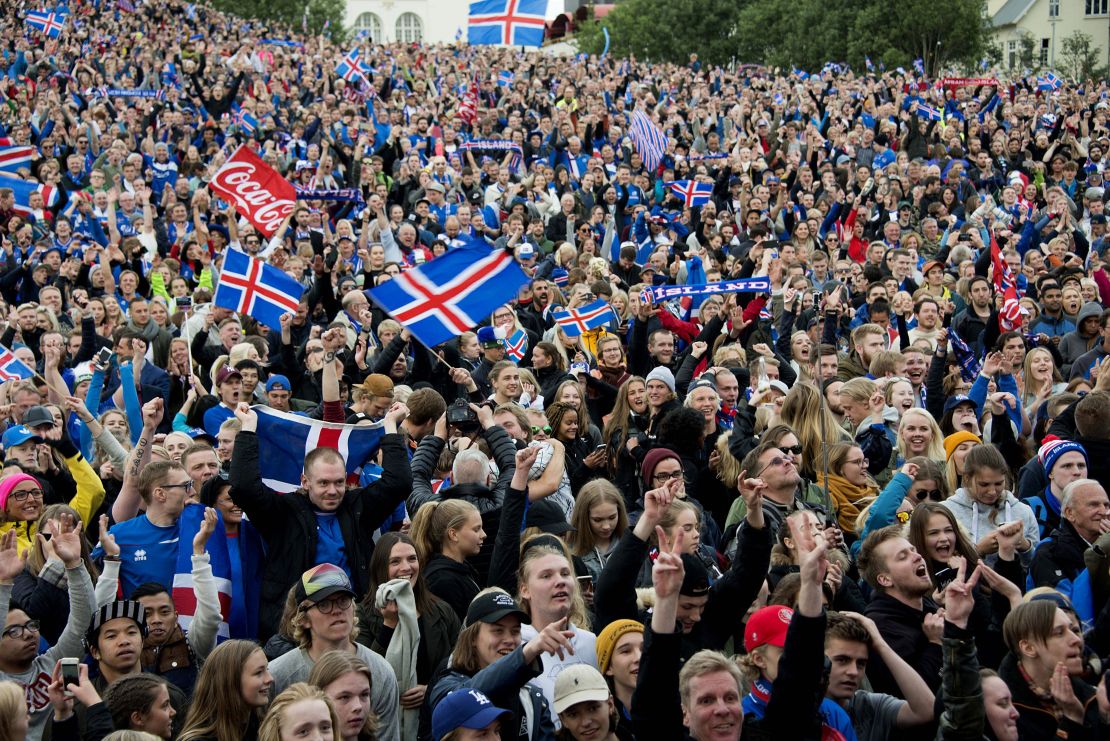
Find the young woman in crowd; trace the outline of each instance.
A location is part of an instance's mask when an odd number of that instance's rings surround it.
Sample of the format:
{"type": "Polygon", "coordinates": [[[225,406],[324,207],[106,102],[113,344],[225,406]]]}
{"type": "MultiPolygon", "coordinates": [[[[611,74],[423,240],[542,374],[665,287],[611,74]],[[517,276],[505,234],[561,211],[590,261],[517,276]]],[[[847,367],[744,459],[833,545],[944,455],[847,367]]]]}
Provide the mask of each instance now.
{"type": "Polygon", "coordinates": [[[613,409],[606,422],[603,434],[607,455],[607,474],[621,491],[627,508],[631,506],[640,495],[639,484],[637,475],[644,451],[640,446],[639,436],[647,430],[649,409],[644,378],[632,375],[619,387],[613,409]]]}
{"type": "Polygon", "coordinates": [[[300,681],[290,686],[276,697],[268,710],[259,730],[258,741],[298,741],[303,738],[315,741],[331,741],[342,732],[339,720],[329,697],[320,689],[300,681]]]}
{"type": "Polygon", "coordinates": [[[568,542],[573,555],[582,559],[595,583],[611,554],[612,550],[628,528],[628,518],[623,498],[619,490],[609,481],[602,479],[594,479],[585,484],[579,492],[571,519],[574,530],[569,533],[568,542]]]}
{"type": "Polygon", "coordinates": [[[625,729],[621,729],[614,699],[603,675],[593,666],[578,664],[562,671],[555,682],[555,702],[552,709],[558,716],[562,726],[556,737],[561,741],[631,741],[632,735],[625,729]]]}
{"type": "Polygon", "coordinates": [[[415,514],[412,524],[412,537],[429,591],[451,607],[461,621],[470,602],[480,589],[477,572],[465,560],[478,554],[485,539],[481,514],[473,504],[461,499],[425,502],[415,514]]]}
{"type": "Polygon", "coordinates": [[[264,711],[269,704],[273,678],[269,671],[267,657],[255,642],[244,640],[230,640],[219,645],[209,656],[200,671],[187,717],[179,737],[179,741],[229,741],[241,739],[253,740],[257,738],[264,711]]]}
{"type": "Polygon", "coordinates": [[[868,472],[868,460],[859,446],[853,443],[835,443],[828,448],[828,476],[819,473],[817,482],[818,486],[824,486],[827,480],[829,494],[835,504],[839,526],[850,540],[854,538],[856,521],[861,507],[879,495],[879,488],[868,472]]]}
{"type": "Polygon", "coordinates": [[[945,470],[944,477],[946,486],[949,492],[954,492],[963,486],[964,474],[964,464],[968,452],[978,445],[983,445],[980,436],[965,430],[960,430],[944,438],[945,462],[945,470]]]}
{"type": "Polygon", "coordinates": [[[371,703],[371,691],[372,675],[369,667],[358,658],[341,652],[328,652],[316,663],[309,677],[308,683],[324,691],[332,703],[339,723],[335,730],[335,735],[339,741],[372,741],[377,738],[378,720],[371,703]]]}

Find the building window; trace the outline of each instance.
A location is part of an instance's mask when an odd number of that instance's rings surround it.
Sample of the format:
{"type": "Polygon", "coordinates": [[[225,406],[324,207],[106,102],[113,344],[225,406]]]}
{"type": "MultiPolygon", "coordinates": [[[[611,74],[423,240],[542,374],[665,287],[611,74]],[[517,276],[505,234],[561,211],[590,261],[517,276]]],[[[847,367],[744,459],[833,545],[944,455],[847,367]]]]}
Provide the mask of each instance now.
{"type": "Polygon", "coordinates": [[[1046,38],[1042,38],[1040,49],[1040,66],[1047,66],[1049,61],[1050,39],[1046,38]]]}
{"type": "Polygon", "coordinates": [[[357,35],[368,36],[373,41],[378,42],[382,42],[382,24],[380,18],[373,13],[365,12],[358,16],[354,24],[354,29],[357,35]]]}
{"type": "Polygon", "coordinates": [[[1085,15],[1089,16],[1102,15],[1107,15],[1110,8],[1110,0],[1085,0],[1085,15]]]}
{"type": "Polygon", "coordinates": [[[1050,18],[1057,18],[1059,15],[1059,0],[1049,0],[1049,8],[1048,13],[1050,18]]]}
{"type": "Polygon", "coordinates": [[[422,21],[415,13],[407,12],[399,16],[396,23],[396,41],[402,43],[418,43],[422,41],[422,21]]]}
{"type": "Polygon", "coordinates": [[[1008,68],[1012,69],[1017,66],[1018,55],[1017,48],[1017,40],[1010,40],[1008,43],[1008,68]]]}

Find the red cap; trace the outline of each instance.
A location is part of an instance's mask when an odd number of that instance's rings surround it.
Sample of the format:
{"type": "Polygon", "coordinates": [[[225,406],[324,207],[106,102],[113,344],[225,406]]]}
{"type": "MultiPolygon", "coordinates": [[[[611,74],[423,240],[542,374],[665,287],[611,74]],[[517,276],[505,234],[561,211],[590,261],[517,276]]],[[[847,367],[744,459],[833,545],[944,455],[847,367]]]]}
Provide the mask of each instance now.
{"type": "Polygon", "coordinates": [[[778,647],[784,647],[789,625],[794,613],[790,607],[779,605],[773,605],[762,608],[754,613],[746,624],[745,631],[745,649],[748,653],[763,645],[770,645],[778,647]]]}

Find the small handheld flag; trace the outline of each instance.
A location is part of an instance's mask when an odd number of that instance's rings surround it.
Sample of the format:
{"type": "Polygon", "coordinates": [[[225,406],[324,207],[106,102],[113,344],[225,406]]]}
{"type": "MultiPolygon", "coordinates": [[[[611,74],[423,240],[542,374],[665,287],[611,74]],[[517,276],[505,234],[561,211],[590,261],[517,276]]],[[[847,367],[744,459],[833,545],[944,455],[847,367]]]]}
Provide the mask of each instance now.
{"type": "Polygon", "coordinates": [[[668,187],[673,195],[682,200],[687,208],[704,206],[712,198],[713,184],[686,180],[669,182],[668,187]]]}
{"type": "Polygon", "coordinates": [[[578,336],[589,330],[606,324],[615,319],[615,315],[610,305],[603,299],[599,299],[594,302],[576,309],[562,309],[552,311],[552,317],[569,337],[578,336]]]}
{"type": "Polygon", "coordinates": [[[251,316],[277,331],[281,331],[280,318],[283,313],[297,312],[304,289],[296,280],[277,268],[237,250],[229,249],[226,253],[223,269],[220,274],[213,301],[215,305],[251,316]]]}
{"type": "Polygon", "coordinates": [[[29,367],[15,356],[12,350],[0,345],[0,381],[18,380],[33,377],[35,374],[34,370],[29,367]]]}

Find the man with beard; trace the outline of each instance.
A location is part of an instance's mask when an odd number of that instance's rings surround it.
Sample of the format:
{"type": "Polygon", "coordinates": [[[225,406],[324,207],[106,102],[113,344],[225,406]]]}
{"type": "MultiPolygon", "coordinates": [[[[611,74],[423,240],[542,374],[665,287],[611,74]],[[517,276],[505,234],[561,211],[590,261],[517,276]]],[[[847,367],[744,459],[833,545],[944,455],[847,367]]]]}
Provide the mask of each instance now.
{"type": "MultiPolygon", "coordinates": [[[[875,593],[866,610],[866,616],[874,622],[879,633],[894,652],[909,664],[934,692],[939,688],[942,660],[940,643],[943,630],[943,617],[937,614],[938,606],[929,596],[934,589],[924,558],[904,536],[903,525],[897,524],[874,531],[864,541],[857,560],[861,573],[875,593]]],[[[880,657],[876,655],[868,668],[868,676],[875,691],[900,696],[900,688],[891,670],[880,657]]]]}
{"type": "MultiPolygon", "coordinates": [[[[941,327],[939,303],[935,299],[926,297],[919,300],[914,307],[914,313],[918,324],[908,332],[911,344],[923,339],[928,342],[931,350],[935,350],[938,331],[941,327]]],[[[915,383],[915,388],[919,385],[915,383]]]]}
{"type": "Polygon", "coordinates": [[[270,662],[269,670],[273,676],[275,696],[294,683],[307,681],[314,665],[325,654],[334,651],[355,655],[369,666],[371,674],[371,704],[379,720],[378,732],[381,738],[400,738],[398,711],[400,698],[396,677],[389,663],[380,655],[353,640],[358,632],[354,608],[355,592],[343,569],[331,563],[322,563],[305,572],[296,582],[293,591],[298,609],[294,618],[298,622],[299,646],[270,662]]]}
{"type": "Polygon", "coordinates": [[[951,327],[973,350],[981,348],[980,337],[984,331],[991,314],[992,287],[988,279],[982,276],[976,276],[971,279],[969,287],[970,301],[966,308],[954,317],[951,327]]]}
{"type": "Polygon", "coordinates": [[[1059,344],[1061,338],[1071,332],[1075,331],[1076,327],[1065,315],[1062,303],[1062,291],[1060,285],[1054,280],[1044,280],[1039,287],[1039,293],[1041,301],[1041,314],[1029,330],[1034,334],[1043,334],[1055,339],[1055,344],[1059,344]]]}

